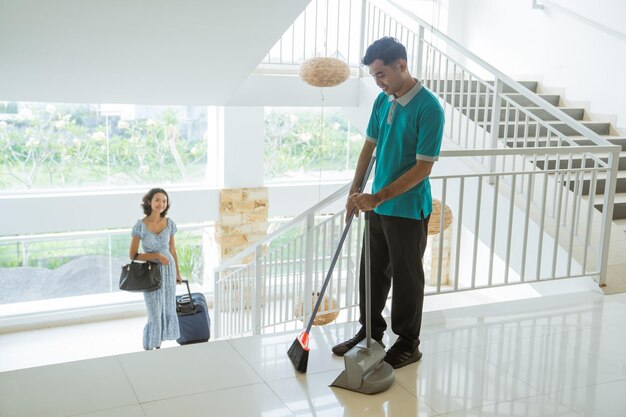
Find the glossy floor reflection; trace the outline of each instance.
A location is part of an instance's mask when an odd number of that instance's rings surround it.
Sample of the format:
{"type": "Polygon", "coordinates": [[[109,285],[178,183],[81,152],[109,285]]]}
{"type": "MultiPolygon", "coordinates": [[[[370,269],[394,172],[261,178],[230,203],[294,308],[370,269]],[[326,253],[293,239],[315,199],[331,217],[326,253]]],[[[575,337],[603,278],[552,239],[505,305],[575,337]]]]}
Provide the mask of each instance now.
{"type": "MultiPolygon", "coordinates": [[[[333,344],[350,336],[358,329],[356,323],[338,324],[314,328],[307,375],[296,373],[285,352],[298,334],[292,332],[163,349],[159,351],[126,353],[128,348],[113,356],[43,366],[46,349],[36,351],[36,336],[31,336],[33,362],[21,357],[20,366],[36,366],[0,372],[0,416],[88,416],[145,417],[182,415],[273,416],[526,416],[625,416],[626,406],[626,293],[607,296],[589,291],[424,313],[422,336],[423,360],[396,371],[395,384],[385,393],[368,396],[328,386],[342,370],[343,362],[329,352],[333,344]]],[[[69,332],[63,337],[72,350],[80,351],[69,332]]],[[[5,362],[10,352],[6,345],[0,347],[5,362]]],[[[388,333],[383,341],[389,346],[395,337],[388,333]]],[[[28,332],[23,332],[21,341],[28,340],[28,332]]],[[[119,331],[118,335],[126,337],[130,332],[119,331]]],[[[0,342],[11,340],[2,335],[0,342]]]]}

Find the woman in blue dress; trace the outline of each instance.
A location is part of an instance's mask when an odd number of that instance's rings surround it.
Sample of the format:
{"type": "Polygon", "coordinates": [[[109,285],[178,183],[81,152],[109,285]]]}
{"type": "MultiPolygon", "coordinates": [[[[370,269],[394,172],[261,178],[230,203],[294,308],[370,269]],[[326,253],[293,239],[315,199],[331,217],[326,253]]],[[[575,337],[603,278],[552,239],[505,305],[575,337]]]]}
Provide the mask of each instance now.
{"type": "Polygon", "coordinates": [[[132,238],[129,256],[144,261],[155,261],[161,264],[162,285],[160,289],[149,292],[144,292],[148,320],[143,333],[143,346],[145,350],[159,349],[162,340],[173,340],[179,338],[179,325],[176,310],[175,292],[177,283],[181,283],[174,237],[177,227],[173,220],[165,216],[170,208],[170,202],[167,192],[160,188],[152,188],[143,198],[141,206],[145,215],[144,219],[138,220],[132,230],[132,238]],[[139,253],[139,246],[141,240],[144,253],[139,253]]]}

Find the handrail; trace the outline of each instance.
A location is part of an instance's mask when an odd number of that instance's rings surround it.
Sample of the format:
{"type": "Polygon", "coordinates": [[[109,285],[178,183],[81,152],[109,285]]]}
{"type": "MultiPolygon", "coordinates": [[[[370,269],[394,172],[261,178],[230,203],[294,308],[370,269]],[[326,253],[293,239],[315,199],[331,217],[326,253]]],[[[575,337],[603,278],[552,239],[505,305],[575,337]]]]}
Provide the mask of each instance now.
{"type": "MultiPolygon", "coordinates": [[[[491,156],[513,155],[517,156],[530,155],[562,155],[605,152],[609,153],[616,152],[621,148],[617,144],[570,147],[556,147],[526,148],[518,149],[504,148],[444,150],[440,151],[440,157],[444,158],[449,157],[468,157],[480,155],[491,156]]],[[[307,217],[321,208],[338,200],[341,196],[346,194],[352,182],[350,182],[288,222],[275,231],[251,245],[242,251],[222,262],[219,266],[214,269],[214,273],[219,273],[239,264],[246,257],[255,253],[258,247],[272,241],[278,236],[298,223],[306,221],[307,217]]],[[[434,176],[431,178],[442,178],[459,176],[458,175],[442,175],[434,176]]]]}
{"type": "Polygon", "coordinates": [[[465,149],[451,150],[442,150],[439,157],[462,157],[482,155],[488,156],[505,155],[514,155],[518,156],[529,155],[544,155],[571,154],[594,153],[605,152],[609,153],[619,151],[622,146],[610,144],[608,145],[592,145],[572,147],[558,147],[524,148],[518,148],[514,149],[508,148],[465,149]]]}
{"type": "Polygon", "coordinates": [[[396,12],[393,18],[399,21],[407,22],[407,17],[425,28],[442,39],[448,44],[479,65],[522,95],[537,104],[559,120],[565,123],[570,127],[578,131],[598,145],[610,145],[609,141],[591,130],[560,110],[507,75],[488,63],[466,48],[405,8],[387,0],[367,0],[389,14],[396,12]]]}
{"type": "Polygon", "coordinates": [[[600,30],[623,41],[626,41],[626,34],[594,20],[590,19],[567,8],[553,1],[549,0],[541,0],[541,4],[536,0],[534,4],[533,3],[533,8],[537,9],[546,10],[546,6],[550,6],[550,7],[560,11],[565,14],[599,30],[600,30]]]}

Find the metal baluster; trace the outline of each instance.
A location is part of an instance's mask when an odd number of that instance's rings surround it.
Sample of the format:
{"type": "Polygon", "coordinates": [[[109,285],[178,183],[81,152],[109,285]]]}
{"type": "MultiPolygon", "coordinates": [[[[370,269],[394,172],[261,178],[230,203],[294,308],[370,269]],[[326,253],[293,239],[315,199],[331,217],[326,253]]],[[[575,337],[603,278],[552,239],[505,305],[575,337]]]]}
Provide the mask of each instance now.
{"type": "MultiPolygon", "coordinates": [[[[548,180],[548,176],[549,174],[546,168],[544,171],[544,178],[542,194],[542,200],[540,214],[541,212],[540,228],[538,237],[537,254],[537,266],[536,279],[539,280],[541,279],[541,271],[542,253],[543,239],[545,231],[545,220],[547,200],[548,180]]],[[[547,167],[548,161],[548,156],[546,153],[544,160],[544,167],[547,167]]]]}
{"type": "Polygon", "coordinates": [[[476,265],[478,246],[479,231],[480,219],[480,203],[482,199],[482,177],[478,177],[478,183],[476,211],[475,219],[474,236],[474,243],[473,254],[472,269],[471,288],[475,288],[476,272],[476,265]]]}
{"type": "Polygon", "coordinates": [[[495,240],[496,236],[497,222],[496,222],[498,215],[498,204],[499,188],[500,176],[495,176],[495,181],[493,191],[492,215],[491,230],[490,250],[489,265],[488,282],[488,286],[492,286],[493,278],[493,272],[494,258],[496,245],[495,240]]]}
{"type": "Polygon", "coordinates": [[[572,220],[570,226],[571,230],[570,231],[568,258],[567,275],[570,276],[571,274],[572,259],[573,249],[574,233],[576,229],[576,220],[578,207],[578,201],[576,197],[579,191],[579,185],[578,176],[579,172],[577,172],[575,176],[574,189],[574,197],[572,211],[572,220]]]}
{"type": "Polygon", "coordinates": [[[445,218],[446,198],[447,182],[447,178],[443,177],[442,192],[440,218],[440,223],[439,227],[440,231],[439,236],[438,266],[437,273],[437,293],[441,292],[442,271],[443,263],[443,257],[445,225],[445,218]]]}
{"type": "Polygon", "coordinates": [[[565,185],[567,191],[565,197],[563,218],[562,221],[562,226],[565,227],[566,225],[566,219],[568,211],[569,205],[570,193],[571,171],[573,168],[573,155],[574,154],[570,153],[568,158],[567,171],[567,175],[565,185]]]}
{"type": "Polygon", "coordinates": [[[563,189],[562,183],[564,174],[561,172],[557,173],[561,178],[559,190],[558,194],[557,211],[555,222],[556,227],[554,241],[553,249],[552,268],[552,273],[551,278],[556,278],[556,269],[558,253],[559,244],[560,226],[560,218],[562,209],[563,189]]]}
{"type": "Polygon", "coordinates": [[[522,255],[520,277],[521,282],[525,282],[525,276],[527,253],[528,231],[529,224],[530,214],[530,204],[533,199],[533,195],[534,191],[533,187],[534,181],[534,173],[528,173],[528,193],[526,197],[525,217],[524,222],[524,230],[522,246],[522,255]]]}
{"type": "Polygon", "coordinates": [[[457,235],[455,259],[455,267],[454,290],[458,290],[459,277],[460,261],[461,253],[460,249],[461,245],[462,229],[462,223],[464,196],[464,191],[465,177],[460,177],[459,196],[459,205],[457,219],[457,235]]]}
{"type": "Polygon", "coordinates": [[[591,234],[594,210],[594,202],[596,195],[597,175],[598,161],[594,160],[593,170],[591,172],[591,176],[589,186],[589,191],[588,200],[589,204],[588,209],[587,226],[586,230],[584,250],[583,261],[583,274],[587,273],[587,255],[589,250],[591,246],[590,239],[591,241],[591,234]]]}
{"type": "Polygon", "coordinates": [[[507,284],[509,283],[510,257],[512,236],[513,220],[513,216],[514,210],[516,181],[517,175],[513,173],[511,183],[510,201],[509,210],[508,232],[507,233],[508,237],[506,247],[505,269],[504,278],[504,283],[507,284]]]}

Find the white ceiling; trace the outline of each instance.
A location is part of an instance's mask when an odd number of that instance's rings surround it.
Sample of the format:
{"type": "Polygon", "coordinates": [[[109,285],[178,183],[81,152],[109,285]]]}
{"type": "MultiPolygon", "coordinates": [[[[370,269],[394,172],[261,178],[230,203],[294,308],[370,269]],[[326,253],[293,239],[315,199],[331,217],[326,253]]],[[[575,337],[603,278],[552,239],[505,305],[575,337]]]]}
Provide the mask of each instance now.
{"type": "Polygon", "coordinates": [[[222,0],[120,0],[100,1],[68,0],[57,1],[41,0],[0,0],[0,100],[101,103],[220,105],[227,102],[289,26],[311,0],[226,1],[222,0]]]}

